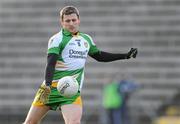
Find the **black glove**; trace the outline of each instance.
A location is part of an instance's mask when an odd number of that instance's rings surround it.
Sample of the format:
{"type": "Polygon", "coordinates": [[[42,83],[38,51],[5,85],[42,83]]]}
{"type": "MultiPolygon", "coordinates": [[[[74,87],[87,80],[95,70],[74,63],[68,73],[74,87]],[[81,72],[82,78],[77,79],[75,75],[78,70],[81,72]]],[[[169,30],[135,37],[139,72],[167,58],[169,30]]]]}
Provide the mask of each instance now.
{"type": "Polygon", "coordinates": [[[127,53],[127,57],[125,58],[129,59],[133,57],[133,58],[137,58],[136,57],[138,53],[138,49],[136,48],[131,48],[129,52],[127,53]]]}

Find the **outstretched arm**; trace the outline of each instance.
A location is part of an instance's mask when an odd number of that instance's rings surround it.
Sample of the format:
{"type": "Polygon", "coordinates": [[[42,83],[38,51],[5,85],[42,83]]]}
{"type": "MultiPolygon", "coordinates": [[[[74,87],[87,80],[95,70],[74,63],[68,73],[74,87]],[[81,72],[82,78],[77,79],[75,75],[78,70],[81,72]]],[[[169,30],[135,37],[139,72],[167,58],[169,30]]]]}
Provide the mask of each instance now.
{"type": "Polygon", "coordinates": [[[131,48],[129,52],[128,53],[120,54],[114,53],[110,53],[102,51],[96,53],[92,55],[90,55],[91,57],[100,62],[108,62],[124,59],[129,59],[133,57],[134,58],[136,58],[137,52],[138,54],[137,48],[131,48]]]}

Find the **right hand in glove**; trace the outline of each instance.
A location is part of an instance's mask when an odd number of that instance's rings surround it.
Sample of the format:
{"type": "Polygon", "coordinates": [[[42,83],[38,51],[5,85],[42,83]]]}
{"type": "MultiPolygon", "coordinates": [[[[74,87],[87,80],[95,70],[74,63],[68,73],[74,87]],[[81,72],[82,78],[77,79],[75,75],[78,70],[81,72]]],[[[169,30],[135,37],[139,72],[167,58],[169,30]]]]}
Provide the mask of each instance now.
{"type": "Polygon", "coordinates": [[[45,104],[47,102],[49,95],[51,92],[51,90],[50,86],[46,86],[44,83],[40,88],[38,92],[39,97],[38,95],[38,97],[39,101],[45,104]]]}

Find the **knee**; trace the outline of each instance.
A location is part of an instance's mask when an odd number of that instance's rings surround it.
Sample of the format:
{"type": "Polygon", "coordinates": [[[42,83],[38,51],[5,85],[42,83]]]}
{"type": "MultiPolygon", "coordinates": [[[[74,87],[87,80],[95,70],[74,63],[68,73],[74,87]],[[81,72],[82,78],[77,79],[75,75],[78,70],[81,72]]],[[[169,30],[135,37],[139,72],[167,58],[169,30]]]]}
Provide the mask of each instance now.
{"type": "Polygon", "coordinates": [[[70,124],[80,124],[80,121],[78,120],[74,121],[70,124]]]}

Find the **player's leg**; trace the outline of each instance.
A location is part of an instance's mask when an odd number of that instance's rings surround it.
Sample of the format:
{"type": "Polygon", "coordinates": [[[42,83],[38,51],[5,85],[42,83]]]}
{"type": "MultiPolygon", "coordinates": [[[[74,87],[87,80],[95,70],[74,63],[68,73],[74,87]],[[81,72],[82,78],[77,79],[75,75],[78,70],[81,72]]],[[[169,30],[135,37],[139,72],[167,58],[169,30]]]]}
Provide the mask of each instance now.
{"type": "Polygon", "coordinates": [[[81,119],[82,115],[82,100],[80,95],[73,103],[64,105],[61,106],[61,110],[63,117],[65,121],[65,124],[80,124],[81,119]]]}
{"type": "Polygon", "coordinates": [[[51,109],[47,106],[34,106],[32,105],[29,111],[24,123],[22,124],[38,124],[41,120],[46,114],[48,111],[49,110],[51,109]]]}
{"type": "Polygon", "coordinates": [[[80,120],[81,122],[82,112],[82,106],[75,104],[69,104],[61,106],[61,109],[63,117],[65,121],[65,124],[80,124],[81,123],[80,120]]]}
{"type": "Polygon", "coordinates": [[[50,107],[45,105],[44,103],[46,102],[49,94],[48,95],[47,90],[45,84],[43,83],[38,90],[35,96],[34,100],[30,109],[25,120],[24,124],[38,124],[48,111],[49,109],[50,111],[50,107]]]}

